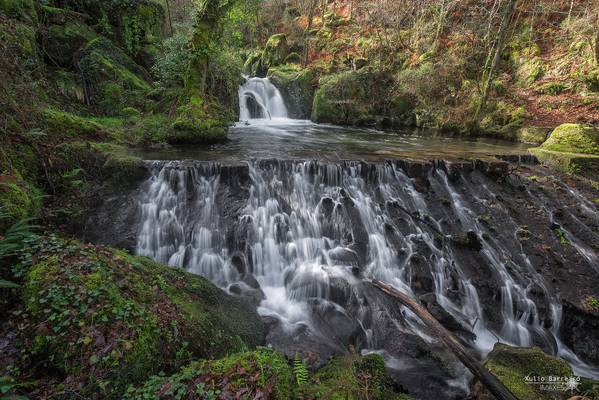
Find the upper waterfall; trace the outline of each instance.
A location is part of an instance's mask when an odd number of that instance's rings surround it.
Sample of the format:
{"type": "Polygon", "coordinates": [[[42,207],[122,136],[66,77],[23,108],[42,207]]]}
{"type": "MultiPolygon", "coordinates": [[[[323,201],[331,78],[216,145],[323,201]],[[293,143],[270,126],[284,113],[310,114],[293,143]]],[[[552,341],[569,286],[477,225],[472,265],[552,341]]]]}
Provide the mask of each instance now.
{"type": "Polygon", "coordinates": [[[277,88],[270,82],[268,78],[246,77],[246,82],[239,87],[240,121],[246,121],[252,119],[265,119],[269,120],[278,119],[284,119],[288,118],[288,112],[281,94],[277,88]]]}

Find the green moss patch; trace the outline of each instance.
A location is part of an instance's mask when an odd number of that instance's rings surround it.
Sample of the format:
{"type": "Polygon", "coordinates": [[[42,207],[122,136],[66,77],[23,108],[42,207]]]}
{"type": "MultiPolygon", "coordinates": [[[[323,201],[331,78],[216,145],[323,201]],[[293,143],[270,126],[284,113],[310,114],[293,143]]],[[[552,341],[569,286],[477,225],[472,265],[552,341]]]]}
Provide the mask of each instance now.
{"type": "Polygon", "coordinates": [[[312,119],[317,122],[322,122],[346,125],[359,125],[371,123],[376,115],[383,115],[386,107],[383,103],[388,96],[391,85],[390,78],[383,73],[373,72],[364,69],[356,71],[349,71],[322,77],[314,97],[312,112],[312,119]]]}
{"type": "Polygon", "coordinates": [[[379,399],[400,399],[399,394],[395,393],[393,387],[393,382],[386,373],[384,359],[379,355],[370,355],[362,357],[352,355],[346,357],[333,359],[322,368],[315,373],[307,383],[300,385],[298,390],[299,398],[312,398],[338,400],[379,399]]]}
{"type": "Polygon", "coordinates": [[[309,118],[311,113],[314,91],[312,82],[314,79],[314,75],[311,70],[302,68],[298,66],[289,64],[276,67],[271,67],[268,71],[267,75],[271,81],[281,92],[286,103],[291,118],[309,118]]]}
{"type": "Polygon", "coordinates": [[[538,145],[542,144],[546,139],[551,129],[540,127],[530,126],[519,129],[516,136],[519,142],[538,145]]]}
{"type": "Polygon", "coordinates": [[[172,371],[189,362],[192,357],[213,358],[253,347],[262,343],[264,339],[262,323],[253,308],[227,295],[204,278],[186,273],[178,269],[158,264],[147,258],[132,256],[124,252],[51,237],[43,238],[34,248],[31,266],[23,269],[23,305],[15,318],[16,341],[22,360],[18,367],[32,378],[46,376],[48,370],[53,370],[53,378],[63,383],[54,386],[52,390],[72,389],[86,396],[109,398],[120,398],[127,385],[141,382],[151,375],[163,371],[172,371]]]}
{"type": "Polygon", "coordinates": [[[34,219],[39,215],[41,208],[41,193],[39,189],[22,178],[18,172],[13,174],[0,174],[0,214],[3,216],[0,219],[0,235],[10,226],[19,221],[26,219],[34,219]]]}
{"type": "Polygon", "coordinates": [[[124,399],[129,400],[156,399],[158,400],[212,398],[244,398],[250,399],[259,398],[285,400],[291,398],[291,370],[283,356],[271,349],[260,349],[255,351],[237,354],[226,358],[212,361],[201,361],[195,362],[184,368],[178,373],[169,377],[154,376],[143,387],[129,390],[124,399]]]}
{"type": "Polygon", "coordinates": [[[558,170],[562,172],[578,174],[596,180],[599,169],[599,156],[589,155],[574,153],[551,151],[540,148],[528,149],[538,158],[540,162],[550,165],[558,170]]]}
{"type": "Polygon", "coordinates": [[[599,131],[592,127],[578,124],[563,124],[554,129],[554,130],[546,141],[541,146],[543,149],[551,151],[577,153],[593,155],[599,155],[599,131]]]}
{"type": "MultiPolygon", "coordinates": [[[[539,384],[530,384],[525,381],[526,377],[546,377],[550,376],[561,377],[569,377],[573,376],[572,369],[566,361],[543,353],[539,348],[516,348],[501,344],[497,344],[493,350],[489,355],[487,360],[484,365],[492,373],[520,400],[545,400],[562,399],[560,392],[543,390],[539,384]]],[[[479,385],[478,390],[482,390],[479,385]]]]}
{"type": "Polygon", "coordinates": [[[125,53],[107,39],[100,37],[91,41],[83,51],[83,55],[79,63],[82,71],[92,89],[91,101],[107,114],[118,113],[124,103],[134,106],[143,106],[146,96],[151,90],[151,86],[146,80],[148,73],[138,65],[125,53]]]}
{"type": "Polygon", "coordinates": [[[107,132],[102,125],[89,118],[79,116],[70,113],[48,108],[43,111],[43,127],[47,134],[59,137],[90,138],[99,138],[107,136],[107,132]]]}
{"type": "Polygon", "coordinates": [[[86,44],[97,37],[96,33],[86,24],[74,18],[68,18],[66,21],[46,27],[41,31],[42,39],[42,45],[44,49],[46,57],[50,58],[53,63],[66,67],[72,67],[76,62],[76,53],[86,44]]]}

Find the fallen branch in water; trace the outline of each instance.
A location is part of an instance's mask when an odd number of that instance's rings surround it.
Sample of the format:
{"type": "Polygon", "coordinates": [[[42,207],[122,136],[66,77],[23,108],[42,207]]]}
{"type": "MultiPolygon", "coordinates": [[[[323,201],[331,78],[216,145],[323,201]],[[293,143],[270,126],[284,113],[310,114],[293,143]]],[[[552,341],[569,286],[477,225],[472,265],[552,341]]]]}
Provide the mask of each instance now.
{"type": "Polygon", "coordinates": [[[429,312],[426,308],[413,298],[399,291],[393,287],[377,280],[372,280],[372,285],[397,300],[416,314],[422,321],[449,349],[470,371],[473,375],[477,377],[486,388],[494,395],[497,400],[518,400],[504,385],[477,360],[468,353],[455,336],[439,323],[429,312]]]}

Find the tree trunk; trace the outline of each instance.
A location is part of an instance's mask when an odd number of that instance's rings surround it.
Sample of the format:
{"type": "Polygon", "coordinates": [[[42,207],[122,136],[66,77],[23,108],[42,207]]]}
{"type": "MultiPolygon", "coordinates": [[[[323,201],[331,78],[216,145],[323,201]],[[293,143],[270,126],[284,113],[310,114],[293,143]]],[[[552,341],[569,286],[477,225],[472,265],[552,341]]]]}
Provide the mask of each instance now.
{"type": "Polygon", "coordinates": [[[172,36],[173,34],[173,29],[171,13],[170,8],[169,0],[165,0],[167,12],[167,16],[169,24],[170,35],[172,36]]]}
{"type": "Polygon", "coordinates": [[[494,395],[497,400],[518,400],[500,381],[472,356],[466,350],[457,339],[430,314],[426,308],[421,305],[418,301],[388,285],[379,281],[375,280],[371,284],[388,295],[394,298],[414,312],[424,323],[451,351],[470,371],[473,375],[477,377],[486,388],[494,395]]]}
{"type": "Polygon", "coordinates": [[[304,66],[308,65],[309,51],[309,44],[310,32],[312,28],[313,21],[317,0],[311,0],[309,4],[308,16],[308,20],[306,29],[304,33],[304,66]]]}
{"type": "Polygon", "coordinates": [[[480,101],[477,107],[474,119],[477,124],[479,123],[480,112],[484,107],[487,100],[489,87],[494,75],[495,69],[496,68],[503,50],[509,29],[510,22],[512,18],[515,6],[516,0],[509,0],[504,12],[497,35],[498,36],[496,44],[494,48],[494,54],[489,69],[486,73],[486,78],[483,72],[483,78],[485,82],[483,88],[483,92],[481,96],[480,101]]]}

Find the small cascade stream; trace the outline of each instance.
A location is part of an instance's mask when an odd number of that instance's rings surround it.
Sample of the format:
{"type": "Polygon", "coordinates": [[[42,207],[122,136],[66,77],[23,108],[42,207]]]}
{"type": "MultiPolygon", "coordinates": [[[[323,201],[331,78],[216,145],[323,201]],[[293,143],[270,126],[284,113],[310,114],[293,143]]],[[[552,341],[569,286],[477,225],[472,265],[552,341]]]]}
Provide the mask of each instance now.
{"type": "MultiPolygon", "coordinates": [[[[323,356],[346,351],[349,344],[367,351],[383,352],[389,364],[400,364],[404,373],[411,367],[436,369],[396,348],[398,330],[410,342],[432,345],[435,341],[414,315],[391,304],[363,283],[363,279],[377,278],[439,309],[458,334],[484,357],[498,341],[518,346],[538,346],[569,361],[577,373],[598,378],[598,370],[582,362],[560,339],[561,304],[558,294],[535,268],[516,236],[519,226],[483,174],[475,171],[452,176],[444,163],[431,164],[416,179],[402,162],[365,163],[361,162],[323,163],[312,161],[257,161],[229,167],[207,162],[152,162],[151,176],[142,186],[136,252],[207,277],[218,285],[255,302],[261,315],[271,320],[270,343],[291,353],[308,349],[323,356]],[[424,178],[428,187],[421,187],[424,178]]],[[[443,374],[449,388],[457,393],[466,391],[468,373],[451,376],[437,367],[431,381],[443,374]]],[[[544,201],[530,191],[531,203],[544,201]]],[[[592,254],[585,268],[594,268],[592,254]]]]}
{"type": "Polygon", "coordinates": [[[243,77],[247,81],[239,87],[240,121],[259,120],[267,120],[288,119],[288,112],[280,92],[267,78],[249,77],[243,77]]]}

